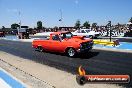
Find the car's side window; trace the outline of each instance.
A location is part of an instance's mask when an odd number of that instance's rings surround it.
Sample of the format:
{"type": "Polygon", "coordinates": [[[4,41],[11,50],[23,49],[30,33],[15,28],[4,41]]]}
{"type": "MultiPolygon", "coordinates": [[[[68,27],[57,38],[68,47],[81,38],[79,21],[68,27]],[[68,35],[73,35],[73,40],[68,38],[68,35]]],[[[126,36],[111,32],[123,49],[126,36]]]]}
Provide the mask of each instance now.
{"type": "Polygon", "coordinates": [[[85,33],[85,31],[83,30],[81,30],[81,33],[85,33]]]}
{"type": "Polygon", "coordinates": [[[57,41],[61,40],[60,39],[58,35],[52,35],[52,39],[57,41]]]}
{"type": "Polygon", "coordinates": [[[62,40],[66,38],[66,35],[65,34],[61,34],[60,36],[62,40]]]}

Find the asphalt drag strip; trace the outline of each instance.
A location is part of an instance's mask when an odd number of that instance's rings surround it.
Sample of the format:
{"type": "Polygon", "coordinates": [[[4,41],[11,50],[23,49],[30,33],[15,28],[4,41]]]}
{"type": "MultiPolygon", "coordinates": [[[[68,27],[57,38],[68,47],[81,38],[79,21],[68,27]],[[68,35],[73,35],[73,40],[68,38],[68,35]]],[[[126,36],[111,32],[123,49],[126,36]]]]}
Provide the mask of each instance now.
{"type": "MultiPolygon", "coordinates": [[[[5,46],[0,46],[0,50],[22,58],[34,61],[52,67],[69,72],[73,74],[77,74],[77,70],[80,65],[82,65],[86,71],[86,73],[91,74],[127,74],[131,76],[132,74],[132,54],[130,53],[117,52],[109,51],[98,50],[94,49],[90,52],[86,54],[80,55],[74,58],[70,58],[62,54],[55,53],[43,52],[38,52],[33,49],[32,48],[31,43],[20,42],[8,41],[2,40],[1,39],[0,44],[2,44],[5,46]]],[[[123,84],[123,86],[128,87],[132,86],[132,83],[128,84],[123,84]]]]}

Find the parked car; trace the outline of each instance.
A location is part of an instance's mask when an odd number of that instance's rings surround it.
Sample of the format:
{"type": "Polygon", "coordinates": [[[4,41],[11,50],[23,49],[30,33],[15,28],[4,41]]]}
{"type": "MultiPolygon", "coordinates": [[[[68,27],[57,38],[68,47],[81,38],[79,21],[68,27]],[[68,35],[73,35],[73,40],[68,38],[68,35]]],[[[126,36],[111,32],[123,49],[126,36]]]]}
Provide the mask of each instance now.
{"type": "Polygon", "coordinates": [[[40,33],[37,33],[33,36],[40,36],[41,37],[42,36],[49,37],[51,33],[54,33],[52,32],[44,32],[40,33]]]}
{"type": "Polygon", "coordinates": [[[91,38],[97,38],[101,35],[100,32],[91,31],[91,29],[78,29],[80,30],[75,30],[77,31],[71,33],[74,35],[79,36],[83,36],[91,38]]]}
{"type": "Polygon", "coordinates": [[[0,37],[5,37],[5,33],[4,32],[0,32],[0,37]]]}
{"type": "Polygon", "coordinates": [[[77,53],[86,52],[87,52],[92,49],[93,44],[93,40],[91,39],[87,39],[87,40],[83,38],[85,37],[81,36],[72,36],[74,35],[70,32],[55,32],[50,34],[50,38],[46,40],[42,39],[34,40],[32,43],[32,47],[42,52],[43,51],[57,52],[61,53],[65,53],[70,57],[74,57],[77,53]]]}

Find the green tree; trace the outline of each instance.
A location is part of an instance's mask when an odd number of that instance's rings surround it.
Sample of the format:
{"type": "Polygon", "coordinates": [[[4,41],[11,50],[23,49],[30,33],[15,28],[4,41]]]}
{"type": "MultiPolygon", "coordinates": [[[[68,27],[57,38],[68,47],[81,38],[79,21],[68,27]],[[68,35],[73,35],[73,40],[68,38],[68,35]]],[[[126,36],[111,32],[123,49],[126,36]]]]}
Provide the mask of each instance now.
{"type": "Polygon", "coordinates": [[[5,26],[2,26],[2,29],[5,29],[5,26]]]}
{"type": "Polygon", "coordinates": [[[5,26],[2,26],[2,31],[5,31],[5,26]]]}
{"type": "Polygon", "coordinates": [[[97,23],[93,23],[92,26],[92,28],[96,28],[97,27],[97,23]]]}
{"type": "Polygon", "coordinates": [[[42,29],[42,22],[40,21],[37,22],[37,27],[38,29],[42,29]]]}
{"type": "Polygon", "coordinates": [[[132,23],[132,16],[129,21],[130,22],[132,23]]]}
{"type": "Polygon", "coordinates": [[[87,28],[91,28],[90,27],[89,21],[85,21],[87,22],[84,22],[83,27],[87,28]]]}
{"type": "MultiPolygon", "coordinates": [[[[132,29],[132,24],[130,24],[129,25],[129,29],[132,29]]],[[[131,23],[132,23],[132,16],[129,21],[131,23]]]]}
{"type": "Polygon", "coordinates": [[[18,29],[16,28],[20,27],[20,25],[15,23],[11,25],[12,30],[13,29],[18,29]]]}
{"type": "Polygon", "coordinates": [[[80,28],[81,24],[80,20],[77,20],[75,24],[75,26],[78,30],[80,28]]]}

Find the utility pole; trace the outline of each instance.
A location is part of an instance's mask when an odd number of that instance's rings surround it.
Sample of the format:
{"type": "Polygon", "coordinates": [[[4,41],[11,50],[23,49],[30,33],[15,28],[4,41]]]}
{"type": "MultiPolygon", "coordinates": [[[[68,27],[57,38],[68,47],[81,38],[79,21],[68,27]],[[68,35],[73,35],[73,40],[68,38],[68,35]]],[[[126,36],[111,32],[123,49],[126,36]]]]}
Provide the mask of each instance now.
{"type": "Polygon", "coordinates": [[[108,21],[108,24],[110,32],[110,41],[111,43],[112,32],[111,25],[111,21],[108,21]]]}

